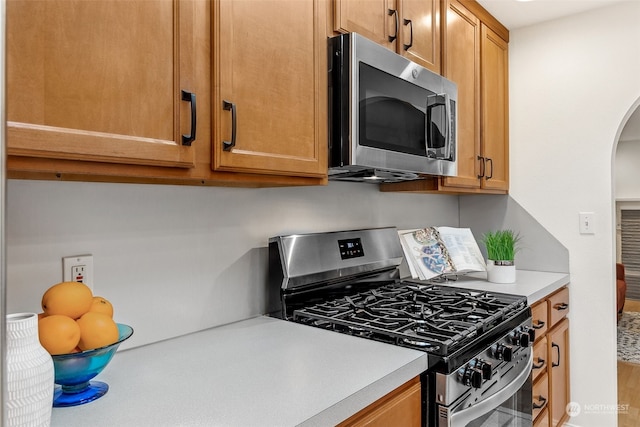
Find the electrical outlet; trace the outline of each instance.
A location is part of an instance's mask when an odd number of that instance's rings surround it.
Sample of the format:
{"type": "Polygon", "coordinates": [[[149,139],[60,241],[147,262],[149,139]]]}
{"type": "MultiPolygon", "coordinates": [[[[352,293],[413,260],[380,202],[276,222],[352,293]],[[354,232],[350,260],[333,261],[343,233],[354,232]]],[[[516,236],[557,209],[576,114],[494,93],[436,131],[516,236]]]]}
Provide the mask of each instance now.
{"type": "Polygon", "coordinates": [[[86,284],[93,292],[93,258],[91,254],[83,255],[65,257],[62,258],[63,264],[63,281],[77,281],[86,284]]]}

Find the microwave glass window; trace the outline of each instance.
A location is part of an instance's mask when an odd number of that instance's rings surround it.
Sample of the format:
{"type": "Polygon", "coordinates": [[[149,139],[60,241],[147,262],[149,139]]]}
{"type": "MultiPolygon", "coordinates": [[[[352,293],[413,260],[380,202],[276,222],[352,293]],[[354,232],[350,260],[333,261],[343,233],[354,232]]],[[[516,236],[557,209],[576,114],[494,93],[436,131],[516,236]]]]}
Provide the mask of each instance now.
{"type": "Polygon", "coordinates": [[[358,128],[360,145],[414,155],[433,158],[449,158],[447,138],[447,110],[445,97],[437,94],[361,62],[359,62],[359,107],[360,111],[358,128]]]}

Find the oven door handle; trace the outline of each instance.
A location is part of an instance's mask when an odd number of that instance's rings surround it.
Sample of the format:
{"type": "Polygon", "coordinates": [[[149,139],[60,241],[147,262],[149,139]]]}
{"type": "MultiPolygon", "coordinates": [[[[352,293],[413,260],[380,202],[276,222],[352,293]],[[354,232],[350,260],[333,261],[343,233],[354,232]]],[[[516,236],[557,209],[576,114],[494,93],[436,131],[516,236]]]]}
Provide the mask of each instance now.
{"type": "Polygon", "coordinates": [[[449,425],[453,426],[466,425],[472,421],[492,411],[498,407],[508,398],[516,393],[522,386],[529,379],[533,362],[533,354],[530,352],[526,365],[527,367],[520,372],[517,377],[502,389],[488,398],[477,403],[459,412],[449,415],[449,425]]]}

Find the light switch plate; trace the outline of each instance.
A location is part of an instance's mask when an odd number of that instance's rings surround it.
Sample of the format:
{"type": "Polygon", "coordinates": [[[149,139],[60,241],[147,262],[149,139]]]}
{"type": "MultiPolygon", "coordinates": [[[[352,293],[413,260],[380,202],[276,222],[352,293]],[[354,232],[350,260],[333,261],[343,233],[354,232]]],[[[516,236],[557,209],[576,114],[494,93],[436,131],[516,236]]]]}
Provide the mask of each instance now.
{"type": "Polygon", "coordinates": [[[579,226],[580,234],[595,234],[595,214],[592,212],[579,212],[579,226]]]}

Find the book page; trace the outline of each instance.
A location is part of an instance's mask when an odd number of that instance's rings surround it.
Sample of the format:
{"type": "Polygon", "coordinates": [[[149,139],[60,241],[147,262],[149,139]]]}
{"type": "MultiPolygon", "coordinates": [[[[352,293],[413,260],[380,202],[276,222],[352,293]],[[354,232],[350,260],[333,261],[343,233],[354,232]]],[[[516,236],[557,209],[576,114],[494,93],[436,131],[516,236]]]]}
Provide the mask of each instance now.
{"type": "Polygon", "coordinates": [[[486,265],[484,259],[476,241],[470,229],[466,228],[438,227],[441,238],[450,255],[456,271],[460,273],[474,271],[486,271],[486,265]]]}
{"type": "Polygon", "coordinates": [[[425,229],[399,231],[400,238],[403,249],[413,277],[425,280],[444,274],[451,273],[455,271],[450,255],[442,240],[438,231],[435,227],[423,228],[425,229]]]}

